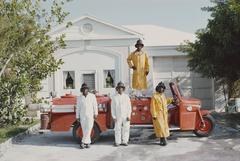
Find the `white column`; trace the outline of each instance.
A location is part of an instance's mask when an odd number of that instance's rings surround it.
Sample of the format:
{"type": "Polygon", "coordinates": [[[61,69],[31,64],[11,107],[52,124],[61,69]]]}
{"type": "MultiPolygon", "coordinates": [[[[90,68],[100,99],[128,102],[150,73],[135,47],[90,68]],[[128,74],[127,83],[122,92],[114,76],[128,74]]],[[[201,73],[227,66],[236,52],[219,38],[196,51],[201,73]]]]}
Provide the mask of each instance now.
{"type": "Polygon", "coordinates": [[[148,88],[147,89],[147,95],[151,96],[154,90],[154,82],[153,78],[154,80],[153,71],[153,57],[151,56],[149,56],[149,65],[150,65],[149,69],[149,73],[147,77],[148,88]]]}
{"type": "MultiPolygon", "coordinates": [[[[128,68],[128,78],[129,88],[132,88],[131,77],[131,70],[132,69],[128,68]]],[[[130,46],[128,46],[128,55],[131,51],[130,46]]]]}

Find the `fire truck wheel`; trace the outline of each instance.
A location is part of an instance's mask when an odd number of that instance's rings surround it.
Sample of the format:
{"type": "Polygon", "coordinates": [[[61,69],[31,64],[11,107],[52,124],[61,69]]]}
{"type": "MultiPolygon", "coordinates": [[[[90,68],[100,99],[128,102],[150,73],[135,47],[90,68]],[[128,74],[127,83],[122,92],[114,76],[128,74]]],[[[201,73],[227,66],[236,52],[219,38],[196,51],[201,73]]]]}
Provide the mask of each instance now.
{"type": "Polygon", "coordinates": [[[200,121],[197,123],[196,128],[193,132],[199,137],[205,137],[209,136],[212,132],[215,126],[215,122],[214,118],[210,115],[207,115],[203,116],[203,121],[204,119],[205,126],[202,125],[200,121]]]}
{"type": "MultiPolygon", "coordinates": [[[[81,124],[79,123],[74,123],[73,129],[72,132],[74,140],[78,143],[80,143],[82,138],[82,133],[81,124]]],[[[97,141],[100,137],[100,131],[98,126],[95,122],[91,133],[91,142],[93,143],[97,141]]]]}

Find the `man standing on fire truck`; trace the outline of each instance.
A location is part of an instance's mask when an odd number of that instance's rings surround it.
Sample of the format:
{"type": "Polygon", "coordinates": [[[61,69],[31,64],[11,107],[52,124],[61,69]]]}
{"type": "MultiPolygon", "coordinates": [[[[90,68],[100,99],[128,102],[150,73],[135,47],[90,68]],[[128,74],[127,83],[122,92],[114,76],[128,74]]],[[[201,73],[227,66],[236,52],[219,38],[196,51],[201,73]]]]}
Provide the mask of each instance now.
{"type": "Polygon", "coordinates": [[[76,117],[77,119],[81,124],[83,135],[82,140],[80,144],[80,148],[82,149],[91,147],[90,146],[91,140],[91,133],[94,123],[94,119],[96,119],[98,114],[98,109],[96,97],[94,94],[90,93],[89,92],[89,87],[86,85],[88,84],[83,83],[81,88],[80,90],[82,94],[78,97],[77,98],[77,102],[76,117]]]}
{"type": "Polygon", "coordinates": [[[140,39],[136,42],[135,47],[137,48],[134,52],[130,53],[127,59],[127,62],[129,66],[129,68],[132,68],[133,70],[132,84],[132,88],[136,90],[138,98],[140,96],[142,96],[142,92],[147,89],[147,76],[149,72],[149,67],[148,56],[146,52],[141,50],[144,46],[143,42],[140,39]]]}
{"type": "Polygon", "coordinates": [[[130,99],[128,95],[124,93],[125,87],[123,83],[121,82],[120,81],[117,85],[116,89],[117,93],[112,99],[111,105],[111,109],[112,117],[115,123],[115,129],[114,127],[115,135],[115,144],[114,144],[116,147],[120,145],[122,142],[122,145],[127,146],[128,146],[129,137],[130,129],[130,123],[131,111],[132,111],[130,99]]]}
{"type": "Polygon", "coordinates": [[[164,94],[164,92],[166,88],[163,82],[161,82],[155,87],[156,93],[153,94],[151,101],[151,105],[150,110],[152,115],[153,121],[154,130],[156,135],[156,137],[160,138],[160,145],[163,146],[167,145],[167,141],[166,139],[169,135],[168,116],[168,112],[167,105],[171,103],[173,100],[172,98],[168,98],[168,100],[164,94]]]}

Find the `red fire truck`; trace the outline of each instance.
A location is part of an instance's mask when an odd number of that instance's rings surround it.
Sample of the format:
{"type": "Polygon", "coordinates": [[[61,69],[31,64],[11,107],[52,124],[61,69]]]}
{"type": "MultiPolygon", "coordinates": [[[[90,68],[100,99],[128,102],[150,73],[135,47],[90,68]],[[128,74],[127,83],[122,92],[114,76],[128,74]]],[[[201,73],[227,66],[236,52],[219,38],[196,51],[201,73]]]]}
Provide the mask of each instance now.
{"type": "MultiPolygon", "coordinates": [[[[192,131],[198,136],[202,137],[210,135],[214,128],[215,124],[214,120],[209,111],[201,109],[201,102],[199,99],[191,98],[187,98],[183,97],[177,85],[171,82],[169,85],[174,99],[177,104],[171,104],[171,108],[169,108],[169,122],[170,130],[192,131]]],[[[74,138],[79,141],[82,136],[82,131],[81,126],[76,120],[75,114],[76,108],[76,97],[70,94],[66,94],[60,98],[54,98],[52,101],[52,105],[49,111],[41,114],[41,132],[48,130],[58,132],[69,131],[72,127],[72,133],[74,138]]],[[[110,97],[106,95],[96,96],[97,98],[99,114],[97,119],[95,121],[93,129],[91,134],[92,142],[95,142],[100,136],[101,132],[103,132],[114,127],[114,124],[111,115],[111,109],[110,105],[111,101],[110,97]]],[[[152,127],[152,119],[150,111],[150,104],[151,98],[146,97],[144,98],[131,98],[132,107],[131,122],[131,126],[136,127],[152,127]]]]}

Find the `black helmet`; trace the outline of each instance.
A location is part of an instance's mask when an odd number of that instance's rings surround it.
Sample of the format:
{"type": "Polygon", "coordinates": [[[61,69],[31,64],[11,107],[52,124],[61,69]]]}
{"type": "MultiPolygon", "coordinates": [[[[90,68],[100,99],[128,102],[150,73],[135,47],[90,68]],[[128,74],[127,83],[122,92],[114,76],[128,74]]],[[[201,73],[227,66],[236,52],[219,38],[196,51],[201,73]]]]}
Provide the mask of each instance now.
{"type": "Polygon", "coordinates": [[[165,90],[166,88],[165,84],[162,82],[158,83],[158,84],[155,89],[157,92],[159,88],[163,88],[165,90]]]}
{"type": "Polygon", "coordinates": [[[144,45],[141,39],[137,40],[137,41],[135,45],[136,48],[138,45],[144,46],[144,45]]]}

